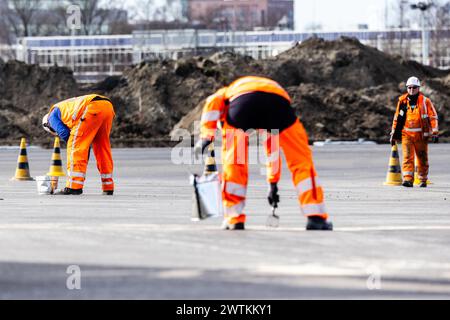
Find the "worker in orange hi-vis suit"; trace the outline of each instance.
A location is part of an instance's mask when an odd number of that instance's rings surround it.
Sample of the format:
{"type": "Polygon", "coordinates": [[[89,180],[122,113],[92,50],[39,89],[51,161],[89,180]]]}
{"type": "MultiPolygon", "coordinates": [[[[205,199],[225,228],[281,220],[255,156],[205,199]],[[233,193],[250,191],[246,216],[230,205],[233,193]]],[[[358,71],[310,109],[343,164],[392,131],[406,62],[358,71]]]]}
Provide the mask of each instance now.
{"type": "Polygon", "coordinates": [[[283,150],[289,168],[292,174],[292,178],[298,192],[298,198],[302,211],[308,218],[307,230],[332,230],[332,224],[327,221],[328,216],[324,202],[323,190],[316,173],[314,166],[306,132],[291,106],[291,99],[286,91],[275,81],[261,77],[248,76],[240,78],[208,97],[202,113],[200,142],[197,146],[203,152],[214,139],[218,121],[222,123],[223,143],[222,157],[223,165],[222,191],[225,217],[223,228],[229,230],[241,230],[245,229],[246,216],[244,210],[248,179],[248,135],[244,132],[250,129],[260,129],[267,130],[268,136],[265,142],[265,148],[268,160],[267,167],[267,180],[270,186],[268,198],[270,204],[278,203],[279,199],[277,183],[280,179],[281,171],[281,160],[279,152],[279,146],[283,150]]]}
{"type": "Polygon", "coordinates": [[[62,140],[67,142],[67,165],[68,177],[65,189],[58,194],[73,195],[78,195],[82,194],[84,185],[91,144],[97,161],[97,167],[101,175],[103,195],[113,195],[114,190],[113,173],[113,162],[110,141],[110,134],[113,120],[115,115],[113,106],[111,102],[108,98],[95,94],[77,97],[60,102],[52,106],[48,114],[45,115],[42,122],[43,126],[46,131],[59,136],[62,140]]]}
{"type": "Polygon", "coordinates": [[[415,156],[417,156],[418,164],[418,177],[421,182],[419,187],[426,188],[427,184],[429,167],[428,154],[428,144],[430,137],[433,143],[438,143],[438,116],[431,100],[423,95],[420,91],[420,80],[416,77],[410,77],[406,84],[408,92],[400,97],[398,102],[391,133],[391,144],[394,145],[398,141],[402,141],[403,159],[403,187],[412,188],[414,184],[414,176],[415,156]]]}

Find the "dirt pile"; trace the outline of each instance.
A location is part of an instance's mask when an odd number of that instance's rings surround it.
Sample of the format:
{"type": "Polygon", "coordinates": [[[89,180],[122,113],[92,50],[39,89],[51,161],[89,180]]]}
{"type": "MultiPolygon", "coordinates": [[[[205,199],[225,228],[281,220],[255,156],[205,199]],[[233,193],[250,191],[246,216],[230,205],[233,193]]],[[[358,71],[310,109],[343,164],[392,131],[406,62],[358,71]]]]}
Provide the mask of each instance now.
{"type": "Polygon", "coordinates": [[[103,94],[111,98],[114,104],[117,116],[113,127],[112,138],[114,146],[164,146],[174,144],[170,139],[170,132],[175,128],[192,128],[192,123],[200,118],[205,98],[221,87],[244,75],[255,75],[268,76],[281,83],[293,98],[293,105],[308,131],[311,140],[334,139],[354,140],[361,138],[387,142],[397,98],[404,92],[404,80],[413,75],[420,77],[424,84],[422,90],[435,104],[440,116],[440,125],[444,136],[449,137],[450,111],[445,107],[450,98],[450,77],[449,73],[391,56],[361,44],[355,39],[342,38],[336,41],[325,41],[321,39],[312,39],[302,43],[274,58],[266,60],[257,60],[232,53],[217,53],[208,57],[195,57],[172,61],[144,62],[129,69],[121,76],[108,78],[93,86],[77,87],[70,70],[55,67],[47,70],[17,62],[0,63],[0,143],[11,141],[15,144],[21,136],[32,138],[36,143],[47,142],[51,140],[40,128],[40,119],[50,104],[73,96],[91,93],[103,94]]]}
{"type": "Polygon", "coordinates": [[[50,105],[58,101],[71,97],[79,92],[77,85],[70,70],[58,67],[53,67],[46,69],[41,68],[36,65],[27,65],[21,62],[15,61],[10,61],[6,63],[0,63],[0,138],[5,144],[9,141],[16,144],[22,136],[26,137],[32,142],[40,143],[51,140],[43,131],[39,128],[42,116],[46,113],[50,105]]]}
{"type": "Polygon", "coordinates": [[[267,74],[285,86],[292,86],[304,83],[313,83],[323,86],[341,87],[349,89],[360,89],[382,85],[388,83],[397,84],[414,74],[420,78],[426,78],[443,76],[447,73],[435,69],[423,66],[415,62],[403,60],[399,57],[391,56],[374,48],[363,45],[356,39],[343,37],[335,41],[327,41],[317,38],[310,39],[279,55],[275,58],[265,62],[265,69],[267,74]]]}
{"type": "Polygon", "coordinates": [[[112,134],[112,138],[116,145],[167,145],[169,132],[184,116],[197,106],[202,104],[206,97],[222,86],[228,83],[238,76],[260,72],[262,67],[248,57],[243,57],[230,53],[214,54],[211,58],[198,57],[174,61],[144,62],[133,68],[126,71],[122,77],[109,79],[88,90],[101,93],[111,98],[115,106],[117,118],[112,134]]]}
{"type": "Polygon", "coordinates": [[[111,136],[119,143],[125,145],[130,144],[147,145],[150,140],[157,145],[159,140],[167,140],[167,135],[171,128],[191,109],[202,100],[204,92],[217,90],[217,85],[213,79],[204,75],[193,61],[188,60],[142,63],[134,68],[130,69],[117,81],[117,85],[113,88],[97,87],[97,91],[112,99],[116,112],[116,122],[111,136]]]}
{"type": "MultiPolygon", "coordinates": [[[[371,139],[380,142],[387,142],[398,97],[405,92],[405,82],[408,77],[415,75],[421,78],[424,84],[422,90],[434,102],[440,117],[440,124],[444,136],[449,137],[448,127],[450,119],[450,111],[444,107],[450,96],[450,76],[447,72],[424,66],[412,61],[405,61],[398,57],[391,56],[370,47],[365,46],[355,39],[342,38],[336,41],[325,41],[321,39],[311,39],[300,44],[274,58],[258,62],[261,67],[258,72],[274,79],[286,87],[293,100],[293,106],[306,127],[311,140],[334,139],[355,140],[359,138],[371,139]]],[[[197,106],[174,127],[192,130],[192,122],[200,118],[201,106],[197,106]]]]}

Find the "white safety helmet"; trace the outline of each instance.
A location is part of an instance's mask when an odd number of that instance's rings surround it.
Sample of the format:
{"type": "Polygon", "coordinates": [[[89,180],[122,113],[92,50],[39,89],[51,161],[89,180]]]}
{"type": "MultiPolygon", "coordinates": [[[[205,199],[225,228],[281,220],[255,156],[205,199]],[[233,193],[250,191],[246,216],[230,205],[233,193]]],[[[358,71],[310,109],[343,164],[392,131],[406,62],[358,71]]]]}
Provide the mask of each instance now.
{"type": "Polygon", "coordinates": [[[407,80],[406,87],[413,86],[415,86],[420,87],[421,85],[420,80],[416,77],[411,77],[407,80]]]}
{"type": "Polygon", "coordinates": [[[42,121],[42,125],[45,131],[53,135],[57,134],[56,133],[51,127],[48,122],[49,113],[48,115],[48,113],[43,117],[42,121]]]}

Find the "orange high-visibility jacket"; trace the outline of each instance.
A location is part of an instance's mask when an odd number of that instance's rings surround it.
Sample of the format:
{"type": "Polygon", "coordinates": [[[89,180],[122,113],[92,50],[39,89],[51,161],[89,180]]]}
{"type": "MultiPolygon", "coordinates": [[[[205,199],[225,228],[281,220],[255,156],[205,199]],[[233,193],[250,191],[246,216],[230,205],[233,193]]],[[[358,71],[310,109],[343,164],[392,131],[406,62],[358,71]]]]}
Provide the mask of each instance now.
{"type": "Polygon", "coordinates": [[[420,133],[422,137],[426,138],[431,135],[437,135],[439,130],[438,125],[438,116],[434,106],[429,98],[426,97],[420,92],[417,102],[416,108],[413,111],[409,105],[408,94],[402,95],[399,99],[393,122],[392,130],[392,134],[397,135],[395,138],[399,139],[398,133],[405,133],[412,136],[420,133]]]}
{"type": "Polygon", "coordinates": [[[92,94],[83,96],[76,97],[62,101],[52,106],[49,112],[49,115],[56,106],[61,112],[61,121],[70,129],[72,129],[79,119],[82,117],[86,110],[86,107],[94,98],[99,97],[106,100],[110,100],[109,99],[100,95],[96,94],[92,94]]]}
{"type": "Polygon", "coordinates": [[[225,121],[227,113],[227,104],[242,95],[257,91],[262,92],[273,93],[281,96],[291,102],[291,99],[286,91],[276,82],[267,78],[252,76],[247,76],[237,79],[228,86],[220,89],[215,93],[207,98],[205,105],[202,112],[200,137],[203,139],[213,140],[214,138],[217,127],[217,121],[225,121]]]}

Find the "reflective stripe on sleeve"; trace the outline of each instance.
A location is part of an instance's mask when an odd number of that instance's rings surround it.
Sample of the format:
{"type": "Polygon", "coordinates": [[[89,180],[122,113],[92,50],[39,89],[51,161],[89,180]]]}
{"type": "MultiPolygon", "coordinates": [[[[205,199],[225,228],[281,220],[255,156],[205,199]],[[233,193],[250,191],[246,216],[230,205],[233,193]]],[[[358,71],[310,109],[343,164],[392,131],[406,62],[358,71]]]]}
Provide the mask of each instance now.
{"type": "Polygon", "coordinates": [[[268,85],[272,85],[277,87],[283,89],[277,82],[266,79],[255,79],[253,78],[249,79],[245,78],[235,82],[229,89],[230,90],[231,90],[240,86],[244,84],[254,82],[268,85]]]}
{"type": "Polygon", "coordinates": [[[280,156],[279,152],[275,152],[273,153],[269,156],[267,158],[267,163],[272,163],[278,161],[280,156]]]}
{"type": "Polygon", "coordinates": [[[214,121],[218,121],[220,118],[220,111],[208,111],[210,112],[203,113],[201,119],[201,121],[202,123],[214,121]]]}

